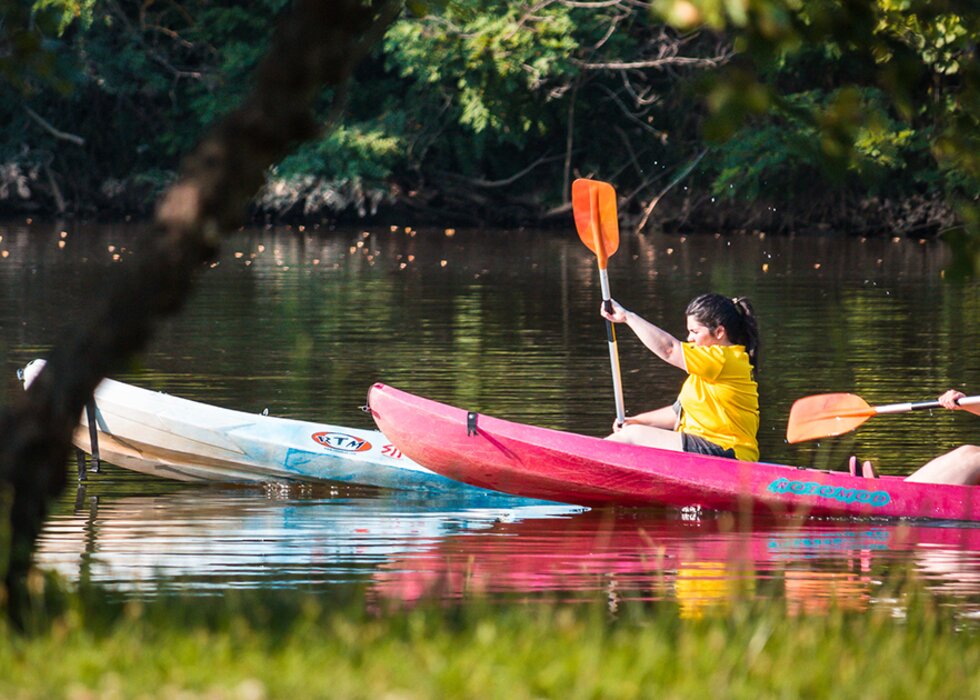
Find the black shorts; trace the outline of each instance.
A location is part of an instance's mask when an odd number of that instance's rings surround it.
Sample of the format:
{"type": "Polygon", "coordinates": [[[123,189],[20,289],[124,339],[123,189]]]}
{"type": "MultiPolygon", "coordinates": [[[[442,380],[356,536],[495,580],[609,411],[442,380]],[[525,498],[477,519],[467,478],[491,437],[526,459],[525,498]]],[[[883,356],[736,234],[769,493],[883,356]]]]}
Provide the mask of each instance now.
{"type": "Polygon", "coordinates": [[[683,451],[698,454],[723,457],[733,459],[737,458],[732,448],[724,448],[699,436],[681,432],[683,451]]]}

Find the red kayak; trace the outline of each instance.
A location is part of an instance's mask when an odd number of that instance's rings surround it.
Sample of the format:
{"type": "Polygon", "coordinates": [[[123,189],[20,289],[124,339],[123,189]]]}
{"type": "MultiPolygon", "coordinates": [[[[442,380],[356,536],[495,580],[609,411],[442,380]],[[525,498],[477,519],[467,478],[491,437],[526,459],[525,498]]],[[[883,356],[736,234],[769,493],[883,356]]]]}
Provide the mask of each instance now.
{"type": "Polygon", "coordinates": [[[913,483],[890,475],[871,480],[841,472],[742,461],[610,442],[603,439],[510,422],[429,400],[382,384],[373,385],[367,399],[377,427],[405,455],[433,471],[468,484],[521,496],[589,506],[609,505],[695,507],[718,510],[749,510],[795,515],[896,517],[980,521],[980,487],[913,483]]]}

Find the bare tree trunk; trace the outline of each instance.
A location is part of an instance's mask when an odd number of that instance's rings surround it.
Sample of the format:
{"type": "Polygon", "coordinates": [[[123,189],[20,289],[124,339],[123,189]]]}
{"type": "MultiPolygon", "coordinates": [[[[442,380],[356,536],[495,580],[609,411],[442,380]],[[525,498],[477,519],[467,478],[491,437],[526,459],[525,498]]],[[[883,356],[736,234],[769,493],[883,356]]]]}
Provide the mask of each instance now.
{"type": "Polygon", "coordinates": [[[576,79],[569,101],[568,112],[568,121],[566,133],[566,143],[563,173],[562,204],[567,204],[570,198],[571,180],[571,164],[574,145],[574,125],[577,94],[580,83],[580,79],[576,79]]]}
{"type": "Polygon", "coordinates": [[[237,227],[244,217],[245,207],[262,184],[267,168],[279,161],[297,143],[318,134],[312,101],[324,86],[343,86],[356,64],[401,10],[401,2],[390,0],[297,0],[281,19],[270,50],[257,71],[254,88],[244,104],[221,121],[185,161],[179,181],[164,194],[156,215],[152,235],[140,247],[141,253],[107,289],[94,296],[96,303],[90,315],[56,343],[40,376],[0,416],[0,542],[7,534],[7,562],[0,547],[0,568],[6,588],[6,601],[11,619],[19,623],[27,593],[24,585],[36,540],[51,501],[64,489],[72,432],[86,403],[110,369],[121,365],[144,347],[158,322],[182,308],[196,271],[216,254],[222,234],[237,227]]]}

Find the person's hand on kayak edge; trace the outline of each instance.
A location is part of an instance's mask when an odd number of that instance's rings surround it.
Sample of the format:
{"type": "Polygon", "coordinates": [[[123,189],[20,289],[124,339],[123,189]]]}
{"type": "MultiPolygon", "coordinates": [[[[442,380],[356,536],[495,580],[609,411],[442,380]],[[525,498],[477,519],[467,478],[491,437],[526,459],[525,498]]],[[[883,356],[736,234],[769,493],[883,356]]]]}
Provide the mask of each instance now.
{"type": "Polygon", "coordinates": [[[624,323],[627,319],[627,310],[614,300],[610,299],[608,303],[612,311],[607,311],[606,306],[606,302],[603,302],[600,307],[600,314],[607,320],[614,323],[624,323]]]}

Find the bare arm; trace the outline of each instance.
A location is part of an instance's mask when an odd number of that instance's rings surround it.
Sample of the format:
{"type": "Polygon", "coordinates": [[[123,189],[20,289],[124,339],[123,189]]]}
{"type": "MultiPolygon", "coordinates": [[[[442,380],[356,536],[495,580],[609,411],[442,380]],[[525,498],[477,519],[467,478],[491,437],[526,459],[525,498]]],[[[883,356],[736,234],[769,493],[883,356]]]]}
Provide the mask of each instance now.
{"type": "Polygon", "coordinates": [[[665,331],[634,313],[625,309],[614,300],[611,300],[612,312],[607,312],[603,305],[600,309],[601,316],[614,323],[626,323],[646,347],[667,363],[686,371],[686,362],[683,354],[681,341],[665,331]]]}
{"type": "MultiPolygon", "coordinates": [[[[678,416],[672,405],[660,408],[632,416],[627,416],[623,425],[638,424],[668,430],[674,430],[677,422],[678,416]]],[[[614,431],[619,429],[614,427],[614,431]]]]}
{"type": "Polygon", "coordinates": [[[964,410],[980,416],[980,404],[976,404],[967,406],[960,406],[956,404],[956,401],[967,396],[962,392],[951,389],[946,392],[937,399],[945,408],[953,410],[964,410]]]}

